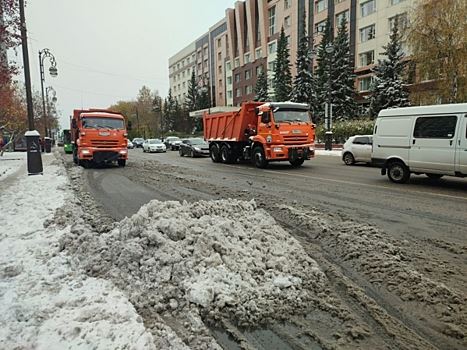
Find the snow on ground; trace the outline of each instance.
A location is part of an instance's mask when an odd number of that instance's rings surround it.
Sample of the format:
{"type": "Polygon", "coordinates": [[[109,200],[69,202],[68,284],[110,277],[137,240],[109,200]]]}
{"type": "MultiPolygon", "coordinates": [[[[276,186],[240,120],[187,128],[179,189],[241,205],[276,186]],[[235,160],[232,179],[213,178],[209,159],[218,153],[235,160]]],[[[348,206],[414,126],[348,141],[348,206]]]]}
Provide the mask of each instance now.
{"type": "MultiPolygon", "coordinates": [[[[82,272],[71,268],[70,257],[63,252],[59,252],[59,238],[70,230],[70,227],[59,228],[55,226],[45,227],[44,223],[50,223],[56,209],[64,205],[71,198],[64,170],[52,155],[43,156],[45,175],[27,176],[25,172],[19,175],[15,183],[1,191],[0,240],[0,349],[127,349],[154,349],[152,335],[146,331],[141,319],[124,294],[109,281],[88,277],[82,272]]],[[[15,166],[7,165],[10,172],[15,171],[15,166]]],[[[19,155],[15,153],[5,155],[12,157],[19,155]]]]}
{"type": "Polygon", "coordinates": [[[314,151],[317,156],[336,156],[341,157],[342,155],[342,149],[325,150],[319,149],[314,151]]]}
{"type": "Polygon", "coordinates": [[[3,156],[0,156],[0,181],[4,180],[7,177],[19,169],[20,166],[26,164],[26,152],[5,152],[3,156]]]}

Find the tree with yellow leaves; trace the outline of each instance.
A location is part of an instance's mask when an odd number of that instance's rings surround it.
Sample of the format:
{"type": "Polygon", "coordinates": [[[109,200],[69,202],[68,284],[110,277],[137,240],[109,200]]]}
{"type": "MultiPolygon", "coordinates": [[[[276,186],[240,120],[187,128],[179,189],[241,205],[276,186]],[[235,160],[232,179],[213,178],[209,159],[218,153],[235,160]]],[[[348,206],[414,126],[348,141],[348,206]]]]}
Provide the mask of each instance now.
{"type": "Polygon", "coordinates": [[[413,60],[416,64],[420,78],[424,80],[432,79],[437,81],[437,96],[445,103],[458,103],[467,101],[467,10],[467,0],[419,0],[410,17],[410,25],[407,31],[407,38],[411,51],[413,60]]]}

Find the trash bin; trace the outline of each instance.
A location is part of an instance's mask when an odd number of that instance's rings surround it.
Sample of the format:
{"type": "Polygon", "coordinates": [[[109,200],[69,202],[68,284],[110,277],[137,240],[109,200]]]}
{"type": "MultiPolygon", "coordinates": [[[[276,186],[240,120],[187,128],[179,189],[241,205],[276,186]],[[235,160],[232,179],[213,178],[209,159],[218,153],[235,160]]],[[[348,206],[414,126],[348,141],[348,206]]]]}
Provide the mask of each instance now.
{"type": "Polygon", "coordinates": [[[332,150],[333,132],[331,131],[327,131],[325,134],[325,150],[332,150]]]}
{"type": "Polygon", "coordinates": [[[28,131],[25,133],[27,148],[27,155],[28,175],[34,175],[43,173],[43,168],[41,156],[41,149],[39,141],[40,134],[35,130],[32,131],[28,131]]]}
{"type": "Polygon", "coordinates": [[[46,137],[44,138],[44,142],[45,152],[47,153],[51,153],[52,139],[48,137],[46,137]]]}

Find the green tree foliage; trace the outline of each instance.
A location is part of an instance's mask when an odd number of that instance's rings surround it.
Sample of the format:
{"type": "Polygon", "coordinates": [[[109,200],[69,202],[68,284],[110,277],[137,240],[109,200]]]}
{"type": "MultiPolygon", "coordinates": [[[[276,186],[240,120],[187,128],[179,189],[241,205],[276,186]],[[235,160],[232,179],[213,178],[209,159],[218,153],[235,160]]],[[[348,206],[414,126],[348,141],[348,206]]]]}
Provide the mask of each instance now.
{"type": "MultiPolygon", "coordinates": [[[[365,135],[373,133],[374,125],[374,120],[367,118],[357,118],[359,119],[343,120],[336,120],[333,124],[333,136],[334,140],[338,143],[344,143],[350,136],[357,135],[365,135]]],[[[316,129],[316,138],[318,142],[324,142],[326,129],[326,127],[323,122],[322,124],[318,125],[316,129]]]]}
{"type": "Polygon", "coordinates": [[[407,31],[407,37],[411,53],[411,57],[415,62],[419,73],[418,80],[436,79],[438,88],[434,94],[433,99],[426,102],[433,103],[440,99],[446,103],[467,102],[467,2],[463,0],[421,0],[416,3],[409,20],[410,26],[407,31]]]}
{"type": "Polygon", "coordinates": [[[318,65],[316,71],[316,92],[317,96],[313,111],[315,122],[319,122],[324,120],[325,103],[329,101],[329,95],[332,90],[332,83],[330,80],[330,70],[332,62],[332,55],[334,54],[326,52],[326,47],[332,43],[332,36],[329,18],[326,22],[322,38],[317,50],[317,61],[318,65]]]}
{"type": "Polygon", "coordinates": [[[344,16],[339,26],[338,33],[333,43],[334,51],[332,62],[331,77],[332,90],[331,93],[331,101],[333,105],[333,118],[338,119],[347,119],[355,117],[357,108],[355,100],[355,95],[353,67],[353,60],[351,59],[349,39],[347,28],[347,22],[344,16]]]}
{"type": "Polygon", "coordinates": [[[290,69],[289,52],[288,46],[287,39],[285,35],[284,28],[282,27],[278,43],[277,50],[277,57],[275,63],[275,68],[274,72],[273,85],[275,95],[275,99],[277,102],[290,100],[289,99],[292,88],[292,78],[290,69]]]}
{"type": "Polygon", "coordinates": [[[383,60],[379,60],[377,65],[373,70],[374,74],[374,79],[370,89],[372,93],[370,103],[370,116],[376,116],[380,110],[388,108],[409,106],[408,94],[403,85],[402,77],[404,72],[405,62],[403,61],[404,55],[402,51],[398,26],[397,19],[390,35],[390,42],[385,46],[382,55],[387,56],[383,60]]]}
{"type": "Polygon", "coordinates": [[[269,100],[268,88],[268,84],[267,77],[264,67],[259,75],[255,86],[255,101],[264,102],[269,100]]]}
{"type": "Polygon", "coordinates": [[[316,97],[314,79],[312,72],[312,60],[309,39],[306,30],[306,12],[304,12],[300,24],[301,25],[303,34],[299,41],[296,60],[297,74],[294,80],[293,87],[290,96],[290,100],[301,103],[308,103],[311,107],[314,105],[316,97]]]}

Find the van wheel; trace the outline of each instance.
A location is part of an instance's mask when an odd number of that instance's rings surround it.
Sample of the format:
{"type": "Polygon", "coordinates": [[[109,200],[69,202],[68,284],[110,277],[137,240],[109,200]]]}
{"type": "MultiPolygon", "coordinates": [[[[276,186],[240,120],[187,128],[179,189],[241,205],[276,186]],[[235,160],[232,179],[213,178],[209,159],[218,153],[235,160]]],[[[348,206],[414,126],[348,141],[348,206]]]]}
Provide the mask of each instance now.
{"type": "Polygon", "coordinates": [[[427,177],[434,180],[438,180],[442,178],[444,176],[441,174],[436,174],[430,173],[426,173],[427,177]]]}
{"type": "Polygon", "coordinates": [[[344,163],[347,165],[353,165],[355,162],[355,160],[352,154],[348,152],[344,154],[343,159],[344,163]]]}
{"type": "Polygon", "coordinates": [[[219,146],[218,145],[214,143],[215,144],[212,144],[209,150],[210,152],[210,157],[214,163],[218,163],[221,162],[221,158],[219,146]]]}
{"type": "Polygon", "coordinates": [[[410,172],[406,165],[400,161],[393,161],[388,164],[388,177],[392,182],[397,183],[401,183],[399,184],[405,183],[409,180],[410,176],[410,172]]]}
{"type": "Polygon", "coordinates": [[[268,166],[268,162],[265,156],[264,152],[263,147],[257,146],[253,151],[253,161],[256,167],[264,169],[265,168],[268,166]]]}

